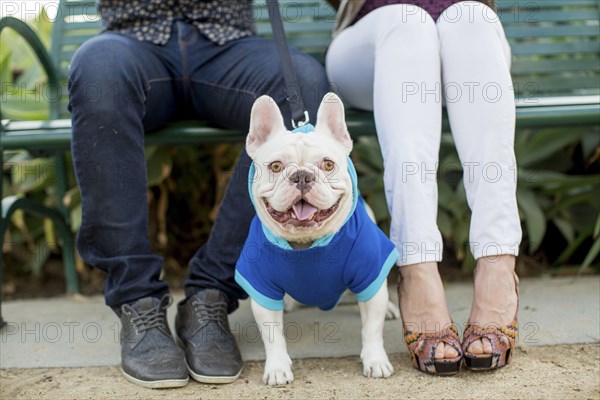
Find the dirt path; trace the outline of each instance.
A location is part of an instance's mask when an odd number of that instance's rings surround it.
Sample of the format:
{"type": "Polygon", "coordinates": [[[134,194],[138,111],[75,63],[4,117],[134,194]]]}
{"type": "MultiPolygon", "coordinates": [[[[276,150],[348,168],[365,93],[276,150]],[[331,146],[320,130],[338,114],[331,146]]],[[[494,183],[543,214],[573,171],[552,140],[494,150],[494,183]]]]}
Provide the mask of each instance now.
{"type": "Polygon", "coordinates": [[[391,360],[396,369],[395,375],[385,380],[370,380],[360,376],[359,358],[295,360],[294,367],[296,381],[291,385],[283,387],[266,387],[259,382],[262,370],[262,363],[253,362],[247,363],[240,379],[234,384],[218,386],[212,385],[203,385],[193,381],[185,388],[170,390],[154,390],[141,388],[125,381],[118,367],[42,369],[20,369],[0,370],[0,399],[9,399],[225,399],[377,399],[409,398],[494,399],[518,398],[533,399],[600,399],[600,344],[520,348],[510,367],[491,373],[475,373],[464,371],[456,377],[442,378],[425,375],[414,370],[406,353],[393,355],[391,360]]]}

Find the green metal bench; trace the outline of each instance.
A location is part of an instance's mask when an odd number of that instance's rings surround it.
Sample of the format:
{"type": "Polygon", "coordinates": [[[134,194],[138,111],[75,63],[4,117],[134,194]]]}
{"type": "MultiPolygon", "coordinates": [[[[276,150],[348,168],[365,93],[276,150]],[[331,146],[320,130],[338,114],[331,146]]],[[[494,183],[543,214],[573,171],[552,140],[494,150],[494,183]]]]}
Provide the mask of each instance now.
{"type": "MultiPolygon", "coordinates": [[[[600,0],[550,0],[530,1],[498,0],[497,7],[513,52],[512,74],[517,98],[517,129],[529,128],[584,125],[598,125],[600,121],[600,55],[599,22],[600,0]]],[[[47,52],[34,32],[24,23],[9,16],[0,20],[0,31],[9,27],[20,33],[34,50],[47,74],[49,89],[59,91],[60,100],[51,104],[50,121],[2,121],[0,129],[0,162],[4,150],[24,149],[53,156],[57,173],[56,196],[61,200],[67,189],[65,176],[68,171],[64,154],[70,149],[71,127],[66,107],[66,78],[69,63],[75,51],[82,43],[96,34],[100,28],[95,1],[61,0],[57,12],[57,17],[53,27],[51,52],[47,52]]],[[[335,13],[325,0],[281,0],[282,13],[290,44],[323,61],[334,23],[335,13]]],[[[57,209],[51,209],[24,197],[13,196],[2,199],[2,213],[0,219],[0,241],[2,241],[13,211],[19,209],[54,220],[63,248],[62,252],[68,291],[73,293],[79,292],[74,260],[74,243],[69,226],[69,214],[59,200],[57,209]]],[[[146,135],[146,145],[172,145],[215,142],[242,141],[246,133],[218,128],[199,121],[181,121],[146,135]]],[[[354,135],[374,135],[375,129],[372,113],[348,110],[347,115],[349,130],[354,135]]],[[[258,35],[270,36],[270,27],[264,2],[256,2],[255,12],[258,35]]],[[[0,284],[2,280],[3,261],[0,257],[0,284]]],[[[448,130],[448,119],[444,117],[444,129],[448,130]]]]}

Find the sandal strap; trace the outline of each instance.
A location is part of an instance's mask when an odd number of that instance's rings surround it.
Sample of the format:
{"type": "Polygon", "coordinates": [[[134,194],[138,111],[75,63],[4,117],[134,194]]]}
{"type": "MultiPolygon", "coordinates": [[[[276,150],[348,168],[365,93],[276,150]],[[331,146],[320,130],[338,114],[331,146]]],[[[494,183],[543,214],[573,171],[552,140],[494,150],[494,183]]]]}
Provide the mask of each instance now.
{"type": "Polygon", "coordinates": [[[454,323],[440,331],[430,332],[410,331],[404,326],[404,339],[411,355],[412,363],[415,368],[425,372],[436,373],[435,363],[448,362],[447,360],[435,360],[435,351],[438,343],[443,342],[451,346],[457,351],[458,356],[450,361],[454,362],[462,357],[462,349],[460,343],[458,330],[455,324],[454,323]]]}

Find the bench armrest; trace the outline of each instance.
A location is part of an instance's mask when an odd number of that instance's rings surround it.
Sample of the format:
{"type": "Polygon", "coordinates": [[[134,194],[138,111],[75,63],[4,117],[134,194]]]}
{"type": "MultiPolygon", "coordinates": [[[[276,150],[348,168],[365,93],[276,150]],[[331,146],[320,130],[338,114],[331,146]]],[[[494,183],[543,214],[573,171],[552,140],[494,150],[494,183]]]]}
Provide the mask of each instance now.
{"type": "Polygon", "coordinates": [[[32,28],[24,22],[14,17],[5,17],[0,19],[0,33],[6,28],[10,28],[17,32],[31,47],[44,69],[47,75],[49,85],[51,90],[58,90],[59,86],[59,76],[57,71],[49,54],[38,36],[32,28]]]}

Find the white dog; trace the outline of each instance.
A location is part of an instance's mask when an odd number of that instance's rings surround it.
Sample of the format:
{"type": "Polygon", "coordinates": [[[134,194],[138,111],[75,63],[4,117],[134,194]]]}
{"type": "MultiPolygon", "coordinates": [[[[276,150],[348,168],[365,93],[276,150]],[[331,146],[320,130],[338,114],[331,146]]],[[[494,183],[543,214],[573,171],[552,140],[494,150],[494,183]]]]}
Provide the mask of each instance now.
{"type": "Polygon", "coordinates": [[[260,329],[266,352],[266,360],[263,382],[270,385],[290,383],[294,378],[283,332],[284,294],[288,294],[300,303],[328,310],[335,306],[347,288],[357,295],[362,323],[362,350],[363,374],[368,377],[388,377],[394,372],[383,346],[383,327],[389,301],[386,278],[399,256],[393,245],[368,216],[356,184],[356,173],[349,156],[353,144],[345,124],[343,103],[331,92],[323,100],[319,108],[316,127],[307,125],[290,132],[285,128],[282,116],[274,100],[267,96],[257,99],[252,109],[250,128],[245,148],[254,162],[250,172],[249,189],[257,214],[251,225],[249,234],[236,268],[236,281],[250,294],[254,316],[260,329]]]}

